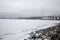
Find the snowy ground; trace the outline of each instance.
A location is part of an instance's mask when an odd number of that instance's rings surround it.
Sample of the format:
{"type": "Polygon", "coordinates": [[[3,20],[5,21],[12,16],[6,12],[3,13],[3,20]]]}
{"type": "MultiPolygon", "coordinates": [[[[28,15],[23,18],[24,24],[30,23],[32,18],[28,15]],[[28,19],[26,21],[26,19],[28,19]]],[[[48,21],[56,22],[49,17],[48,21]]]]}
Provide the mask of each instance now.
{"type": "Polygon", "coordinates": [[[27,38],[28,34],[32,31],[35,31],[36,30],[45,28],[55,25],[55,23],[60,23],[60,21],[52,20],[25,20],[21,19],[19,20],[7,19],[0,19],[0,40],[24,40],[22,39],[27,38]]]}

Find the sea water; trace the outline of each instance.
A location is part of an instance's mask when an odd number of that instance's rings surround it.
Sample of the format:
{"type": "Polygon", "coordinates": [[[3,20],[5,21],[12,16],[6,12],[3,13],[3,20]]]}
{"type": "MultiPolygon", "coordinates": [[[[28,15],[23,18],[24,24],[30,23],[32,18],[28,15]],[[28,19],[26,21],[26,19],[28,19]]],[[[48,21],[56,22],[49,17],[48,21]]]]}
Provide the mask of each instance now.
{"type": "Polygon", "coordinates": [[[37,29],[41,29],[49,27],[49,26],[46,25],[51,25],[56,23],[60,23],[60,21],[58,20],[33,20],[21,19],[0,19],[0,40],[22,40],[27,37],[28,34],[32,31],[36,30],[37,29]]]}

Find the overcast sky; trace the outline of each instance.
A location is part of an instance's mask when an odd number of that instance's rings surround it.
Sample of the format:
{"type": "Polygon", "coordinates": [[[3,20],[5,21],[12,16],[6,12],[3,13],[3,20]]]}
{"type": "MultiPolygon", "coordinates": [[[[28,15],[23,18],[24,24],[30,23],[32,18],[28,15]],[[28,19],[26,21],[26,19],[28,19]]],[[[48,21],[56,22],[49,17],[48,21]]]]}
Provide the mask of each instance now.
{"type": "Polygon", "coordinates": [[[42,15],[42,11],[43,9],[44,15],[51,15],[55,14],[56,16],[56,12],[58,15],[60,12],[60,0],[0,0],[0,16],[5,16],[3,15],[7,16],[11,15],[9,16],[41,16],[42,15]],[[48,10],[48,11],[47,12],[47,10],[48,10]]]}

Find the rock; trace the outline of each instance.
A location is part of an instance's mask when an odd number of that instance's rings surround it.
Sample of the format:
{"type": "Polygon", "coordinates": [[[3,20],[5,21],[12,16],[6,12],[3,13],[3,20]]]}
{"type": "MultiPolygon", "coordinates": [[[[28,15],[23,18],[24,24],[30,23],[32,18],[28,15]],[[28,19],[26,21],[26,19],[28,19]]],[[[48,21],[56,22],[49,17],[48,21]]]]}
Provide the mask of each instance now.
{"type": "MultiPolygon", "coordinates": [[[[29,36],[27,40],[60,40],[60,24],[56,24],[58,25],[54,26],[44,29],[34,31],[36,32],[31,32],[30,34],[30,38],[29,36]]],[[[26,39],[25,38],[25,40],[26,40],[26,39]]]]}

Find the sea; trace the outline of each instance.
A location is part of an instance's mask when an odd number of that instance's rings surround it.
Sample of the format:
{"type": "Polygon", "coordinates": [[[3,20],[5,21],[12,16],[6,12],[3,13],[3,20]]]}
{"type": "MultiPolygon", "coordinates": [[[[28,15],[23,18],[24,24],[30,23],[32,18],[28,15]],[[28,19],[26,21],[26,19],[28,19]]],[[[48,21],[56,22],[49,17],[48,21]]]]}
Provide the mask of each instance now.
{"type": "Polygon", "coordinates": [[[60,23],[60,20],[45,20],[33,19],[0,19],[0,40],[23,40],[28,37],[28,34],[33,31],[47,28],[53,26],[58,23],[60,23]]]}

